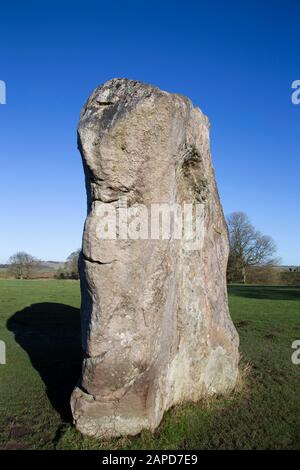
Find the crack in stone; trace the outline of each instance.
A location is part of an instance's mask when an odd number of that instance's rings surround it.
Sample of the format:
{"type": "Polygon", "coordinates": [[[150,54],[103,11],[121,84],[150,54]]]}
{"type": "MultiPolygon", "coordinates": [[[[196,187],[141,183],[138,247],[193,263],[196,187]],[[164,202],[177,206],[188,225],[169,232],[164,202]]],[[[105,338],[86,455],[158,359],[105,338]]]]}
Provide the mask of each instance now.
{"type": "Polygon", "coordinates": [[[102,265],[106,265],[111,264],[116,261],[118,260],[116,259],[114,259],[110,261],[104,262],[98,260],[94,260],[91,258],[82,253],[82,256],[84,260],[89,262],[92,263],[102,265]]]}
{"type": "Polygon", "coordinates": [[[102,106],[109,106],[115,104],[114,102],[110,101],[102,101],[96,100],[97,103],[102,106]]]}

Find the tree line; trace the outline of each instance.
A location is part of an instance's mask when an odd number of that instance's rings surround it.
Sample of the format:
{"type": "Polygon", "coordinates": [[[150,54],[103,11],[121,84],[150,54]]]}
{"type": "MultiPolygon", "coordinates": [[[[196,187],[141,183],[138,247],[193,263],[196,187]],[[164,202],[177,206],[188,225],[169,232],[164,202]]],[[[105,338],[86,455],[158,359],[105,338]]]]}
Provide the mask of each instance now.
{"type": "MultiPolygon", "coordinates": [[[[33,277],[33,274],[37,272],[43,266],[43,262],[35,257],[23,251],[19,251],[11,256],[8,261],[8,274],[18,279],[29,279],[33,277]]],[[[78,261],[80,250],[78,249],[70,254],[66,260],[63,266],[56,271],[55,277],[59,279],[79,279],[78,265],[78,261]]]]}
{"type": "MultiPolygon", "coordinates": [[[[253,226],[249,218],[244,212],[233,212],[226,219],[227,223],[230,249],[227,270],[227,280],[230,284],[231,282],[256,283],[300,283],[300,274],[298,269],[280,274],[278,267],[280,261],[276,254],[277,250],[275,242],[270,236],[263,234],[253,226]]],[[[25,252],[20,251],[11,256],[9,260],[9,273],[18,279],[29,279],[36,270],[41,266],[42,262],[33,256],[25,252]]],[[[55,277],[59,279],[79,279],[78,266],[78,261],[80,250],[78,249],[69,255],[63,266],[56,271],[55,277]]]]}

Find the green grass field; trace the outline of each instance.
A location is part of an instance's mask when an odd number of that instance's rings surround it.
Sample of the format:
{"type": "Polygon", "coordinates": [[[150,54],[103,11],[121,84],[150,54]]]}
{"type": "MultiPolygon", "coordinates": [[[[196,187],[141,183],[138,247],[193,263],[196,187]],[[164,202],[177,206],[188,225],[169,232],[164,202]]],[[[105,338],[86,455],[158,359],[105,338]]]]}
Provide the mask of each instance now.
{"type": "Polygon", "coordinates": [[[5,341],[7,349],[7,365],[0,365],[0,448],[5,449],[237,449],[300,449],[300,365],[293,365],[291,361],[291,344],[296,339],[300,339],[300,288],[279,287],[231,286],[229,292],[231,314],[240,335],[241,347],[241,377],[236,391],[229,396],[173,408],[166,413],[162,423],[154,434],[147,431],[134,438],[124,438],[101,442],[82,437],[72,426],[68,403],[71,391],[80,373],[81,352],[80,343],[79,306],[80,302],[79,283],[75,281],[22,281],[0,280],[0,340],[5,341]]]}

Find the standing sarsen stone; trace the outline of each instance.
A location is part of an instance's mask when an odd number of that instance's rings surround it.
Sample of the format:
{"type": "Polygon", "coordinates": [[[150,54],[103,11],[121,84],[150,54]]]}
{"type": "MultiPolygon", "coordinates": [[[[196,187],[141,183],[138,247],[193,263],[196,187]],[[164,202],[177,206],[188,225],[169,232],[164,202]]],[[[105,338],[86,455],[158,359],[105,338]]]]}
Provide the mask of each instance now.
{"type": "MultiPolygon", "coordinates": [[[[82,376],[72,395],[71,402],[75,425],[83,434],[100,437],[138,434],[144,428],[154,429],[161,421],[164,411],[176,403],[198,400],[202,397],[232,390],[236,382],[238,370],[238,337],[228,312],[226,284],[226,269],[228,254],[227,230],[216,186],[211,160],[209,142],[209,122],[206,116],[185,97],[165,92],[141,82],[124,79],[112,79],[96,89],[83,108],[78,130],[80,150],[85,171],[88,203],[88,214],[85,225],[80,263],[82,332],[84,355],[82,376]],[[191,249],[186,242],[170,236],[168,240],[156,239],[104,239],[99,236],[99,228],[105,215],[113,213],[119,214],[125,197],[129,209],[143,214],[155,204],[173,205],[196,204],[201,208],[198,219],[201,235],[198,249],[191,249]],[[103,215],[103,207],[108,209],[103,215]]],[[[128,223],[135,222],[131,212],[128,223]]]]}

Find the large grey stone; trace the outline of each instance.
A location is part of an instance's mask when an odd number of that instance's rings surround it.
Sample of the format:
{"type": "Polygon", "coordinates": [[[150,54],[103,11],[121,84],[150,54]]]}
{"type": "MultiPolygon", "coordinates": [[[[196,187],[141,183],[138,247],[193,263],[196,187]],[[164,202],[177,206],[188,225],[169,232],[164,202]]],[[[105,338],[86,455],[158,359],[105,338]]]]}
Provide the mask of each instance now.
{"type": "Polygon", "coordinates": [[[238,337],[229,315],[226,286],[226,268],[228,253],[227,230],[216,186],[209,148],[209,122],[206,116],[185,97],[168,93],[140,82],[124,79],[112,79],[96,89],[83,108],[78,130],[79,144],[85,171],[88,200],[88,215],[84,230],[82,254],[80,259],[82,334],[84,355],[82,376],[70,399],[76,427],[84,434],[100,437],[138,434],[143,428],[154,429],[161,421],[164,411],[177,403],[198,400],[202,397],[229,392],[235,386],[238,370],[238,337]],[[99,237],[99,224],[103,220],[98,208],[114,208],[118,215],[125,196],[130,210],[143,211],[154,203],[178,204],[189,203],[197,204],[201,209],[198,220],[201,231],[198,248],[192,249],[183,239],[148,239],[106,240],[99,237]]]}

